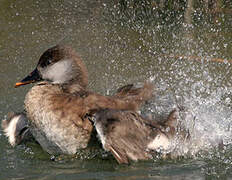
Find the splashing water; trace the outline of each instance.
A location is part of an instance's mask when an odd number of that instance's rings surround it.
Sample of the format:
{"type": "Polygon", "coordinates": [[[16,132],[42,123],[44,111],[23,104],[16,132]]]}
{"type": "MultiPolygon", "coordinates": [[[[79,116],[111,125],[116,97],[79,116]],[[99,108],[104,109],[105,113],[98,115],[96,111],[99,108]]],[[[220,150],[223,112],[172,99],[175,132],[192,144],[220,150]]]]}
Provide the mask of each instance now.
{"type": "MultiPolygon", "coordinates": [[[[199,152],[208,152],[214,149],[223,149],[228,146],[232,145],[232,121],[231,100],[232,88],[218,87],[211,91],[206,98],[205,95],[197,93],[197,89],[205,87],[202,86],[202,82],[195,82],[190,86],[191,92],[190,96],[180,92],[177,90],[171,93],[167,91],[163,92],[167,88],[165,84],[160,84],[157,89],[156,96],[152,101],[147,108],[146,114],[152,113],[153,119],[162,119],[166,118],[168,114],[172,109],[180,107],[184,107],[184,110],[180,111],[178,120],[181,121],[185,128],[189,131],[190,135],[190,139],[184,142],[177,139],[173,142],[171,151],[175,153],[175,155],[180,156],[189,156],[193,157],[199,154],[199,152]]],[[[151,78],[152,81],[155,78],[151,78]]]]}
{"type": "MultiPolygon", "coordinates": [[[[190,112],[194,118],[194,126],[188,128],[193,132],[191,132],[193,144],[194,147],[195,143],[193,142],[197,142],[196,146],[201,150],[207,149],[219,146],[222,142],[225,146],[232,143],[232,130],[231,132],[232,113],[230,107],[228,107],[228,104],[223,102],[223,98],[227,93],[231,94],[232,90],[225,90],[221,88],[217,88],[211,95],[205,98],[194,96],[189,99],[185,100],[186,104],[188,107],[190,112]]],[[[187,125],[190,124],[188,118],[183,119],[187,125]]]]}

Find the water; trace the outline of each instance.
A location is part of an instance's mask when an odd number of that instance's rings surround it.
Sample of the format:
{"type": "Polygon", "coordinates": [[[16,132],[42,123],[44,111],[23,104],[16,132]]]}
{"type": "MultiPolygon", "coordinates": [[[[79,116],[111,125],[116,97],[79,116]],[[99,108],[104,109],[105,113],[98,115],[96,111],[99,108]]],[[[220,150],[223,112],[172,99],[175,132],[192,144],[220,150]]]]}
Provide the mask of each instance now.
{"type": "Polygon", "coordinates": [[[157,118],[165,117],[174,108],[178,106],[185,106],[188,111],[187,115],[182,113],[181,118],[189,128],[193,140],[186,146],[190,154],[198,148],[205,150],[193,156],[174,160],[163,160],[158,158],[153,160],[143,162],[133,163],[129,166],[119,165],[109,156],[102,156],[93,158],[93,152],[88,157],[76,158],[68,158],[62,157],[53,161],[37,144],[31,144],[27,146],[10,147],[1,131],[0,136],[0,179],[232,179],[232,152],[231,148],[232,126],[231,96],[232,72],[231,68],[232,52],[232,20],[231,13],[223,13],[217,16],[205,16],[198,7],[193,13],[193,26],[183,20],[184,13],[175,13],[173,9],[168,13],[153,13],[152,9],[145,10],[138,5],[133,8],[126,8],[122,13],[122,7],[111,1],[72,1],[64,2],[54,1],[50,2],[42,1],[10,1],[2,0],[0,8],[0,76],[0,120],[4,119],[8,111],[22,111],[24,97],[30,86],[14,89],[14,83],[20,80],[32,70],[41,54],[48,48],[56,44],[61,43],[70,45],[79,52],[89,71],[90,81],[89,88],[104,94],[113,93],[116,88],[128,83],[141,82],[147,79],[152,79],[156,87],[155,96],[144,108],[143,113],[148,113],[157,118]],[[214,147],[222,141],[228,146],[221,151],[214,147]],[[201,143],[196,145],[198,139],[201,143]]]}

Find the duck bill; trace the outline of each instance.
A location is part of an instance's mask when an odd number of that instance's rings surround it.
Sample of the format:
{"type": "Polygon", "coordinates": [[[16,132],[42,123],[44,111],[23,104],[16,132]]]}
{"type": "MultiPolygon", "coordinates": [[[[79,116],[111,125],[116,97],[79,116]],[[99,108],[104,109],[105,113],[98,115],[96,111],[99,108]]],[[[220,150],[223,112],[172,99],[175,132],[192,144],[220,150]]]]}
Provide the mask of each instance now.
{"type": "Polygon", "coordinates": [[[41,80],[42,79],[37,69],[36,67],[36,69],[29,74],[29,75],[19,82],[18,81],[15,85],[15,89],[16,88],[20,86],[36,82],[41,80]]]}

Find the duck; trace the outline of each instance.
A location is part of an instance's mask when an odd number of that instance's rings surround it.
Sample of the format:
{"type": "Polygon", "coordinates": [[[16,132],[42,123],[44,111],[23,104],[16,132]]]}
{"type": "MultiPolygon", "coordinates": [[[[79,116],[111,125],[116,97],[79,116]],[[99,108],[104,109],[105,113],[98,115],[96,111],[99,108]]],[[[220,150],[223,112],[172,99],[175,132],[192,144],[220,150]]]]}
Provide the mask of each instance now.
{"type": "Polygon", "coordinates": [[[23,112],[19,113],[13,112],[9,112],[6,119],[2,120],[1,125],[5,135],[6,135],[11,146],[13,146],[13,147],[27,141],[29,141],[33,138],[32,135],[29,130],[26,114],[23,112]]]}
{"type": "Polygon", "coordinates": [[[100,141],[104,149],[112,154],[119,164],[128,164],[132,161],[147,160],[151,159],[158,154],[160,157],[165,159],[169,157],[174,158],[178,157],[173,153],[175,148],[175,142],[183,143],[188,141],[190,137],[189,131],[178,121],[179,113],[177,109],[172,110],[168,117],[163,121],[154,120],[142,117],[140,114],[134,111],[130,110],[102,109],[95,113],[92,119],[100,141]]]}
{"type": "MultiPolygon", "coordinates": [[[[8,122],[15,120],[14,125],[28,119],[28,125],[25,126],[31,133],[35,139],[47,153],[54,155],[57,154],[75,154],[78,150],[86,148],[90,140],[93,129],[93,125],[88,116],[101,109],[108,108],[122,110],[129,110],[138,111],[141,105],[151,97],[153,92],[153,86],[151,82],[146,82],[141,86],[138,87],[132,84],[126,85],[118,89],[114,95],[110,96],[106,96],[92,92],[87,89],[88,83],[88,74],[87,69],[84,63],[77,53],[70,47],[65,45],[64,45],[57,45],[46,50],[41,56],[35,69],[30,74],[20,81],[15,84],[15,87],[18,87],[29,84],[34,83],[34,85],[27,93],[24,102],[25,113],[18,116],[22,118],[12,118],[6,123],[2,127],[9,140],[11,135],[19,134],[23,128],[12,128],[18,132],[9,131],[8,125],[12,124],[8,122]]],[[[18,144],[16,140],[10,144],[18,144]]]]}

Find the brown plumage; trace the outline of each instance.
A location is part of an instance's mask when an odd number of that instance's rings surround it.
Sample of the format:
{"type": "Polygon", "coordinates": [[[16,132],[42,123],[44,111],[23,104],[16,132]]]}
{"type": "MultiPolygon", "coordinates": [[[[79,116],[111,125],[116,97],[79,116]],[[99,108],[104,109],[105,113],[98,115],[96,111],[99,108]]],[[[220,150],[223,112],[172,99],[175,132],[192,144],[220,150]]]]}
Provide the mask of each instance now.
{"type": "Polygon", "coordinates": [[[124,163],[128,164],[130,160],[146,160],[152,158],[152,154],[157,152],[161,152],[165,155],[171,152],[172,141],[178,136],[181,141],[185,141],[189,136],[188,132],[180,128],[181,124],[177,122],[177,114],[176,110],[172,111],[166,121],[162,123],[158,122],[154,120],[149,120],[142,117],[137,113],[133,111],[123,110],[118,110],[106,109],[97,112],[94,119],[93,117],[94,124],[103,147],[106,151],[110,151],[118,162],[119,163],[124,163]]]}
{"type": "Polygon", "coordinates": [[[15,85],[16,87],[34,82],[39,82],[30,89],[25,98],[25,109],[30,125],[30,129],[34,137],[47,152],[51,154],[65,153],[66,154],[74,154],[78,149],[85,148],[89,141],[93,127],[92,124],[86,116],[87,115],[104,108],[137,110],[143,102],[149,99],[152,95],[153,87],[151,83],[145,83],[144,86],[138,88],[132,85],[120,88],[114,96],[105,96],[91,92],[86,89],[88,82],[88,76],[86,68],[78,55],[69,47],[58,45],[47,50],[40,58],[35,70],[28,76],[20,82],[15,85]]]}

